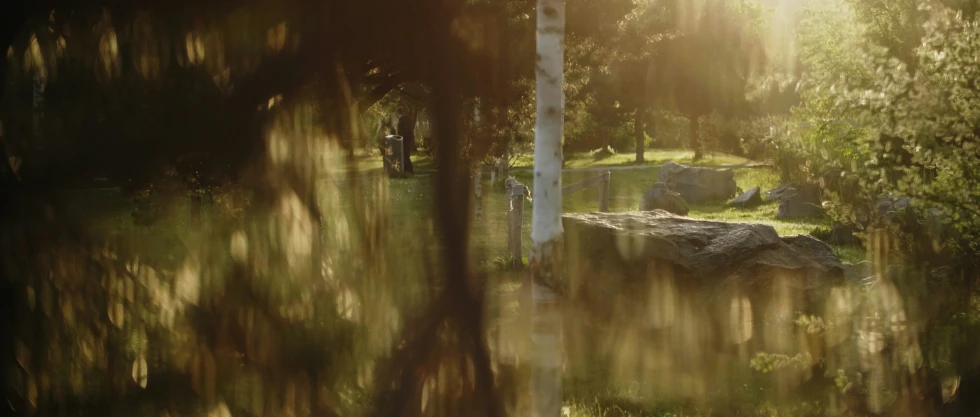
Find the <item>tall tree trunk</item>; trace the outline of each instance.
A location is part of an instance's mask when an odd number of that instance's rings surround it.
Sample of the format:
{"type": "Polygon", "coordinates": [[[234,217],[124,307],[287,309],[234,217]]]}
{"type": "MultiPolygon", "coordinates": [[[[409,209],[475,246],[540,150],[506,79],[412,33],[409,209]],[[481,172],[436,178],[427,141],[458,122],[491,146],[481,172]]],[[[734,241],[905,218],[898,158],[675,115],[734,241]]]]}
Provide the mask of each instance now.
{"type": "Polygon", "coordinates": [[[690,127],[690,145],[694,152],[693,161],[700,161],[703,157],[703,150],[699,135],[699,116],[693,115],[689,115],[690,127]]]}
{"type": "Polygon", "coordinates": [[[535,130],[534,179],[534,196],[532,220],[532,247],[529,259],[533,309],[532,314],[532,339],[531,379],[532,417],[557,417],[561,415],[561,378],[562,354],[560,301],[564,243],[561,219],[562,205],[561,178],[564,98],[563,93],[563,68],[565,9],[564,0],[537,0],[536,126],[535,130]]]}
{"type": "Polygon", "coordinates": [[[642,109],[638,108],[634,111],[634,135],[635,141],[636,163],[644,163],[644,153],[645,151],[644,146],[645,138],[643,116],[642,109]]]}

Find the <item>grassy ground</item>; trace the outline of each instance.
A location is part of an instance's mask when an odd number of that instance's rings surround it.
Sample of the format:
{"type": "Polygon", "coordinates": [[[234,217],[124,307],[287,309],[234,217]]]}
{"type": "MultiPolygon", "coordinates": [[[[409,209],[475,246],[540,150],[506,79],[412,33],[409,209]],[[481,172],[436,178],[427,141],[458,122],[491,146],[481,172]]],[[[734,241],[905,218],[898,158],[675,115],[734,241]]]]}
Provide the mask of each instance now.
{"type": "MultiPolygon", "coordinates": [[[[189,209],[185,201],[168,208],[167,221],[148,227],[133,227],[131,202],[113,191],[86,191],[72,193],[71,199],[76,207],[87,207],[76,211],[87,218],[98,212],[99,222],[83,222],[94,230],[111,230],[116,234],[132,235],[133,239],[153,243],[154,247],[145,249],[150,253],[172,253],[185,233],[189,209]]],[[[611,390],[605,394],[588,385],[576,390],[573,384],[568,384],[566,406],[568,416],[687,416],[710,415],[697,407],[667,403],[657,403],[656,407],[631,401],[631,393],[611,390]]],[[[389,181],[388,192],[391,217],[388,227],[417,228],[422,230],[433,216],[432,203],[432,161],[421,157],[417,164],[419,175],[389,181]]],[[[646,166],[633,169],[614,170],[611,175],[610,210],[614,212],[632,211],[638,209],[643,193],[656,182],[660,164],[667,161],[689,162],[692,155],[688,150],[648,151],[646,166]]],[[[504,264],[507,257],[507,198],[500,183],[490,184],[488,175],[483,178],[484,198],[484,220],[473,227],[474,246],[482,250],[491,263],[504,264]]],[[[764,223],[771,225],[782,235],[809,233],[815,228],[830,226],[827,218],[790,221],[776,220],[777,204],[772,202],[750,209],[737,209],[726,207],[720,202],[715,204],[693,206],[690,217],[724,221],[764,223]]],[[[779,179],[771,169],[760,167],[734,168],[737,185],[744,190],[758,185],[764,190],[777,187],[779,179]]],[[[579,168],[630,165],[633,154],[618,154],[599,159],[587,154],[568,156],[566,168],[579,168]]],[[[593,188],[564,197],[564,212],[592,212],[598,209],[599,189],[593,188]]],[[[520,285],[510,282],[499,286],[508,310],[515,310],[521,305],[520,285]]],[[[702,165],[734,165],[750,162],[740,158],[724,155],[713,155],[702,161],[702,165]]],[[[565,171],[562,184],[567,185],[598,175],[597,171],[565,171]]],[[[834,248],[844,260],[854,262],[864,258],[861,248],[834,248]]],[[[524,236],[525,254],[530,246],[530,231],[532,203],[526,203],[524,214],[524,236]]],[[[358,158],[358,169],[381,168],[377,157],[363,156],[358,158]]],[[[525,184],[532,185],[532,173],[527,170],[514,170],[514,177],[525,184]]],[[[514,338],[529,335],[528,328],[510,325],[514,338]]],[[[528,166],[529,160],[519,160],[517,167],[528,166]]],[[[512,311],[509,316],[518,316],[512,311]]]]}
{"type": "MultiPolygon", "coordinates": [[[[565,399],[563,414],[570,417],[657,416],[758,415],[808,415],[806,411],[783,407],[778,408],[761,400],[768,392],[759,391],[763,385],[751,383],[733,385],[733,392],[726,392],[718,398],[730,398],[719,403],[690,404],[666,399],[648,398],[628,390],[603,385],[592,380],[569,377],[564,382],[563,394],[565,399]]],[[[751,209],[735,209],[718,203],[692,206],[690,217],[722,221],[761,223],[773,226],[780,235],[807,234],[818,228],[831,226],[829,219],[777,220],[778,202],[767,202],[751,209]]],[[[614,212],[638,210],[643,193],[658,180],[659,164],[668,160],[689,161],[691,154],[684,151],[669,151],[662,154],[647,154],[648,167],[611,171],[610,210],[614,212]]],[[[492,189],[488,178],[484,178],[484,221],[473,228],[474,240],[496,264],[505,264],[507,239],[507,200],[500,185],[492,189]]],[[[499,324],[504,330],[504,340],[522,340],[529,333],[527,313],[514,311],[529,302],[528,295],[519,287],[509,283],[500,286],[499,303],[504,303],[507,311],[499,324]]],[[[411,178],[394,180],[391,184],[392,203],[403,207],[406,213],[425,208],[417,205],[425,200],[419,197],[428,185],[429,177],[418,176],[411,178]]],[[[779,179],[773,170],[763,167],[734,168],[737,186],[743,190],[758,186],[765,191],[779,185],[779,179]]],[[[563,205],[564,212],[592,212],[598,209],[599,189],[590,189],[564,197],[563,205]]],[[[565,166],[573,168],[613,165],[630,160],[634,155],[617,155],[589,164],[587,156],[573,154],[565,166]]],[[[856,262],[865,258],[864,250],[857,247],[834,247],[835,251],[844,261],[856,262]]],[[[573,171],[563,172],[563,185],[568,185],[598,175],[597,171],[573,171]]],[[[526,253],[530,243],[529,228],[533,203],[525,203],[523,240],[526,253]]],[[[705,162],[717,165],[734,165],[749,162],[735,157],[718,155],[705,162]]],[[[532,172],[516,170],[514,177],[525,184],[532,184],[532,172]]],[[[733,358],[730,366],[744,368],[748,364],[733,358]]]]}
{"type": "MultiPolygon", "coordinates": [[[[722,221],[762,223],[773,226],[780,235],[810,234],[815,228],[831,226],[829,219],[804,219],[788,221],[777,220],[778,202],[768,202],[752,209],[739,209],[727,207],[721,201],[716,204],[692,206],[689,217],[722,221]]],[[[508,202],[501,183],[491,184],[488,175],[483,178],[484,198],[484,218],[482,224],[475,225],[473,233],[476,246],[484,250],[490,259],[507,258],[507,214],[508,202]]],[[[634,211],[638,209],[643,193],[657,181],[659,169],[654,162],[650,162],[651,167],[611,171],[610,212],[634,211]]],[[[392,180],[390,187],[391,201],[396,211],[409,218],[416,218],[430,210],[429,192],[432,176],[421,174],[413,177],[392,180]]],[[[779,186],[779,178],[772,170],[764,167],[733,168],[738,187],[746,190],[755,186],[767,190],[779,186]]],[[[592,188],[564,197],[563,205],[565,213],[582,212],[593,212],[598,210],[599,188],[592,188]]],[[[667,151],[663,154],[648,153],[649,161],[689,160],[691,151],[667,151]]],[[[599,175],[594,171],[565,171],[562,177],[563,185],[569,185],[599,175]]],[[[848,247],[836,247],[836,251],[845,261],[854,262],[863,259],[864,253],[860,248],[848,247]]],[[[529,248],[532,202],[525,202],[524,219],[524,241],[525,249],[529,248]]],[[[713,159],[706,160],[702,164],[741,164],[749,161],[736,157],[717,154],[713,159]]],[[[531,171],[514,171],[513,176],[522,183],[531,186],[533,182],[531,171]]],[[[578,168],[602,165],[584,165],[585,155],[572,155],[567,164],[579,164],[578,168]]],[[[615,161],[628,159],[633,156],[620,154],[606,159],[615,161]]]]}
{"type": "MultiPolygon", "coordinates": [[[[671,161],[684,164],[692,164],[693,151],[682,149],[656,149],[646,151],[644,155],[645,161],[641,164],[635,164],[635,153],[620,153],[608,155],[601,155],[590,153],[577,153],[565,155],[565,168],[570,169],[597,167],[609,167],[647,165],[661,165],[666,162],[671,161]]],[[[737,165],[752,162],[744,158],[720,153],[709,153],[695,165],[709,166],[730,165],[737,165]]],[[[379,156],[375,153],[359,153],[354,157],[359,171],[381,170],[383,165],[379,156]]],[[[433,159],[428,156],[415,156],[412,160],[417,172],[433,171],[435,167],[433,159]]],[[[512,169],[527,169],[533,167],[533,153],[518,155],[512,162],[512,169]]]]}
{"type": "MultiPolygon", "coordinates": [[[[637,165],[635,161],[635,153],[600,154],[582,153],[566,155],[565,168],[605,167],[637,165]]],[[[661,165],[666,162],[671,161],[683,164],[692,164],[693,151],[682,149],[657,149],[655,150],[647,150],[644,154],[644,161],[641,165],[661,165]]],[[[711,166],[744,164],[751,161],[740,157],[718,153],[709,153],[695,165],[711,166]]],[[[519,168],[525,168],[533,166],[533,155],[527,154],[516,159],[515,166],[519,168]]]]}

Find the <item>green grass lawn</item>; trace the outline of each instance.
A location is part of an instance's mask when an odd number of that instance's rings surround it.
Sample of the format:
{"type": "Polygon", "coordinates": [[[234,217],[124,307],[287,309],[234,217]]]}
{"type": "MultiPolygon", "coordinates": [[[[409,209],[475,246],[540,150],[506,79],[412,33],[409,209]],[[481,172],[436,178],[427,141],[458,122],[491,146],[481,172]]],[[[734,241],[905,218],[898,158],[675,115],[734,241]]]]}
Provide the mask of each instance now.
{"type": "MultiPolygon", "coordinates": [[[[595,155],[590,153],[577,153],[565,155],[565,168],[611,167],[616,166],[643,165],[661,165],[666,162],[671,161],[683,164],[692,164],[694,154],[692,150],[682,149],[655,149],[644,152],[644,162],[640,164],[635,164],[635,153],[619,153],[606,156],[595,155]]],[[[707,153],[703,159],[694,165],[706,166],[735,165],[747,163],[752,161],[741,157],[719,153],[707,153]]],[[[518,168],[528,168],[533,166],[533,154],[528,154],[518,157],[514,165],[518,168]]]]}
{"type": "MultiPolygon", "coordinates": [[[[661,165],[666,162],[671,161],[683,164],[692,164],[693,151],[685,149],[655,149],[646,151],[644,155],[644,162],[640,164],[635,164],[635,153],[619,153],[606,156],[602,156],[589,153],[573,153],[565,155],[565,168],[569,169],[645,165],[661,165]]],[[[753,162],[745,158],[721,153],[707,153],[703,159],[694,165],[705,166],[737,165],[753,162]]],[[[376,152],[365,152],[356,154],[354,159],[358,170],[363,171],[380,170],[384,166],[380,157],[376,152]]],[[[416,155],[412,160],[417,173],[435,170],[435,163],[432,157],[421,155],[416,155]]],[[[512,163],[512,169],[530,169],[533,165],[533,153],[527,153],[517,156],[512,163]]]]}
{"type": "MultiPolygon", "coordinates": [[[[725,206],[723,201],[716,204],[692,206],[689,217],[721,221],[759,223],[773,226],[780,235],[810,234],[816,227],[830,227],[830,219],[804,219],[788,221],[777,220],[778,202],[768,202],[752,209],[738,209],[725,206]]],[[[490,259],[507,257],[507,214],[508,202],[500,182],[495,185],[490,184],[489,176],[485,175],[483,180],[484,198],[484,218],[482,223],[473,226],[474,245],[483,250],[490,259]]],[[[611,171],[610,211],[615,212],[637,211],[644,192],[657,181],[658,167],[642,168],[611,171]]],[[[430,210],[431,176],[420,175],[413,177],[391,180],[390,187],[391,202],[395,211],[406,219],[423,217],[430,210]]],[[[738,187],[745,190],[759,185],[764,191],[779,186],[778,176],[770,169],[763,167],[733,168],[738,187]]],[[[569,213],[598,211],[599,191],[598,187],[565,196],[563,203],[564,212],[569,213]]],[[[565,171],[562,176],[563,185],[569,185],[600,174],[595,171],[565,171]]],[[[835,251],[847,262],[855,262],[863,259],[864,251],[854,247],[836,247],[835,251]]],[[[530,246],[530,227],[533,202],[525,202],[524,219],[524,253],[530,246]]],[[[524,170],[514,172],[513,176],[522,183],[533,187],[532,172],[524,170]]],[[[741,163],[737,157],[719,156],[717,160],[724,164],[741,163]]]]}

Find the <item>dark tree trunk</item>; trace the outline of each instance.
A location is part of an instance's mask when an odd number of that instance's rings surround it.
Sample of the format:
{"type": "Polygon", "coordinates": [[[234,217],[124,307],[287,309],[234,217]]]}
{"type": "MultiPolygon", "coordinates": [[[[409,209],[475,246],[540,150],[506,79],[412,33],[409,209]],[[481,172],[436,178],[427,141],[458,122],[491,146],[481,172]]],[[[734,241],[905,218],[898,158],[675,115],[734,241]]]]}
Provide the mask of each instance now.
{"type": "Polygon", "coordinates": [[[4,96],[6,84],[6,77],[9,63],[6,56],[6,52],[12,45],[17,35],[26,23],[28,19],[26,2],[22,1],[13,1],[4,6],[0,11],[0,45],[0,49],[4,54],[0,59],[0,97],[4,96]]]}
{"type": "Polygon", "coordinates": [[[636,163],[644,163],[644,153],[645,131],[644,126],[643,113],[641,109],[637,108],[634,112],[634,137],[635,141],[636,163]]]}
{"type": "Polygon", "coordinates": [[[699,116],[693,115],[689,116],[690,124],[690,147],[694,150],[694,154],[693,161],[700,161],[703,157],[703,151],[702,146],[699,135],[699,116]]]}

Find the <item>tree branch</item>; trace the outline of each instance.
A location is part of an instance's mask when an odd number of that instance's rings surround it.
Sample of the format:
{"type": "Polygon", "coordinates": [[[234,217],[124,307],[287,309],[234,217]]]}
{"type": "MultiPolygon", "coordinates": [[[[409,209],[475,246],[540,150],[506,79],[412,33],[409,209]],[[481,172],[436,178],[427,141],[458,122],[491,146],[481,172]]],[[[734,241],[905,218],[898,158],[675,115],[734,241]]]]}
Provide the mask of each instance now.
{"type": "Polygon", "coordinates": [[[389,76],[388,79],[358,98],[358,105],[361,112],[365,111],[382,99],[390,92],[398,87],[405,79],[400,76],[389,76]]]}

